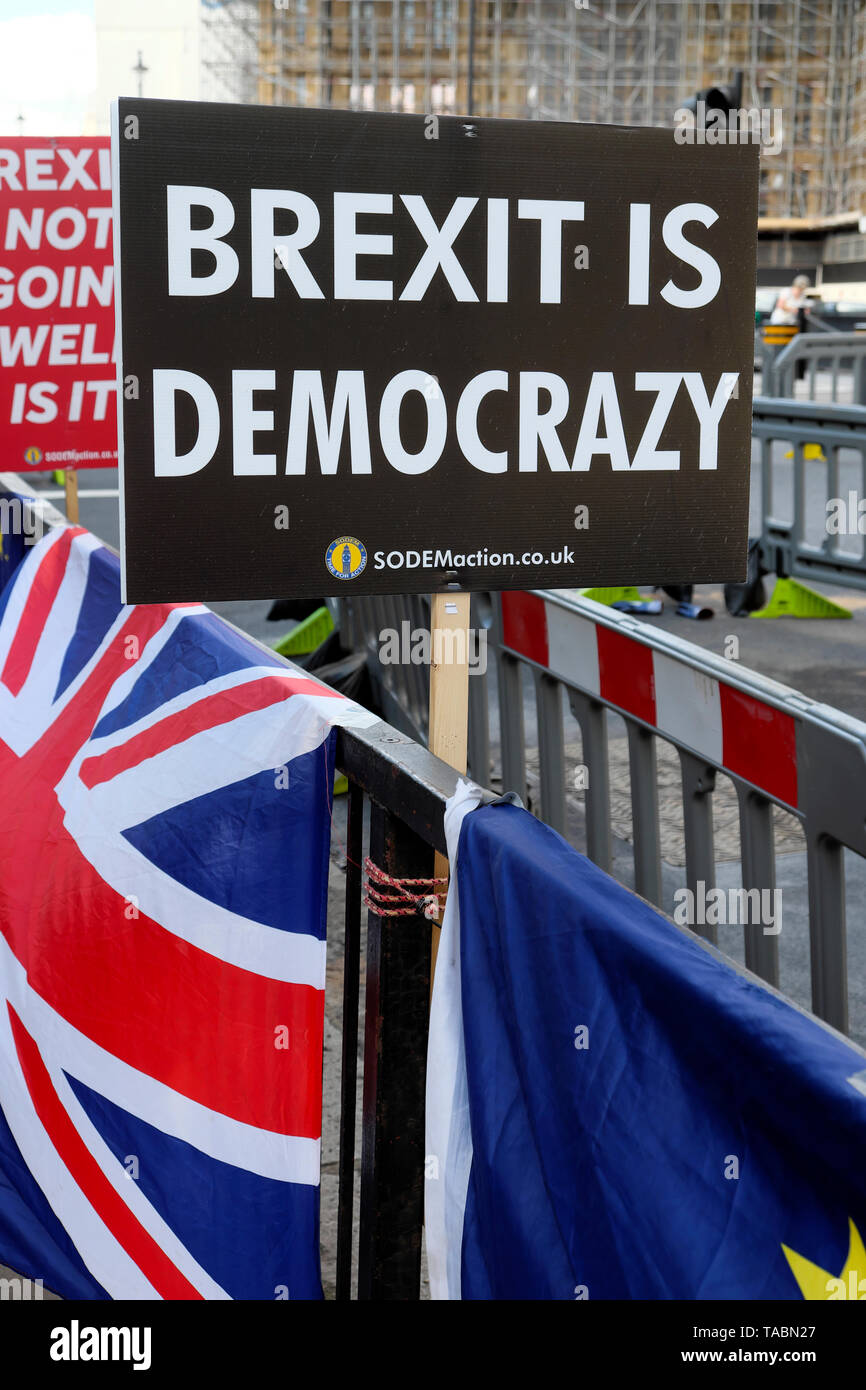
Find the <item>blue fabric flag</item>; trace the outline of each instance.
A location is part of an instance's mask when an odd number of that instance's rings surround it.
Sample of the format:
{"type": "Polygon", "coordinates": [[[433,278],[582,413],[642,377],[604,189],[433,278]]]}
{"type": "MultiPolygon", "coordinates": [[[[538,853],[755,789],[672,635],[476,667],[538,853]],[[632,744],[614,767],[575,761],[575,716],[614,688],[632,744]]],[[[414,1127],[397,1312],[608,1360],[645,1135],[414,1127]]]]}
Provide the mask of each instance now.
{"type": "Polygon", "coordinates": [[[480,809],[466,787],[451,802],[445,823],[458,892],[449,897],[434,991],[428,1064],[427,1235],[433,1297],[471,1299],[836,1299],[866,1297],[866,1094],[866,1054],[726,960],[617,883],[518,806],[496,805],[480,809]]]}

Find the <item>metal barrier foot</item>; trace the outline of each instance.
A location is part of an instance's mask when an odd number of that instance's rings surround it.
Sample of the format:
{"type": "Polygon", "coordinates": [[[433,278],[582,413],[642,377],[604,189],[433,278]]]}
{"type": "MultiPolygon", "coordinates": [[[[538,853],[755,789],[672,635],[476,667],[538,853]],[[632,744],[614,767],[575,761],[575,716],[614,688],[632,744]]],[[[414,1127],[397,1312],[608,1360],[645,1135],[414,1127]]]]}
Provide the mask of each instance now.
{"type": "MultiPolygon", "coordinates": [[[[822,447],[819,443],[806,443],[803,447],[803,457],[804,461],[814,461],[827,462],[826,456],[822,447]]],[[[785,459],[794,459],[794,453],[793,449],[788,451],[784,455],[785,459]]]]}

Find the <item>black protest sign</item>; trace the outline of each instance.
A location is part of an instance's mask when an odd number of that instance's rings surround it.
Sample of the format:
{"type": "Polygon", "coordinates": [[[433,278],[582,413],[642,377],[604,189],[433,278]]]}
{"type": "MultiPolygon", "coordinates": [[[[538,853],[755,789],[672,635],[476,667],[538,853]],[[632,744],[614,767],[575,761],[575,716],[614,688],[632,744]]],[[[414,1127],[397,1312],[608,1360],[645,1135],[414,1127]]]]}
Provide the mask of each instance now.
{"type": "Polygon", "coordinates": [[[758,147],[678,144],[671,130],[253,107],[124,99],[117,104],[114,132],[125,585],[130,602],[436,591],[451,583],[469,589],[743,579],[747,540],[758,147]]]}

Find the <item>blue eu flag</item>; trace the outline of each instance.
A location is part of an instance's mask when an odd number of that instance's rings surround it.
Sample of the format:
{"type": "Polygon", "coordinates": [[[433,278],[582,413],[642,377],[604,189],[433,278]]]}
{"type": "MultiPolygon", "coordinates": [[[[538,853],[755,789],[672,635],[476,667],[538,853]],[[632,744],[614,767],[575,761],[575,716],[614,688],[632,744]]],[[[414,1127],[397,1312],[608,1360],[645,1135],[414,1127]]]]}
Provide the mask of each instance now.
{"type": "Polygon", "coordinates": [[[448,848],[458,848],[456,882],[440,950],[428,1064],[428,1238],[433,1296],[472,1299],[822,1299],[866,1296],[866,1094],[866,1055],[738,969],[603,873],[553,832],[517,806],[496,805],[469,811],[448,848]]]}

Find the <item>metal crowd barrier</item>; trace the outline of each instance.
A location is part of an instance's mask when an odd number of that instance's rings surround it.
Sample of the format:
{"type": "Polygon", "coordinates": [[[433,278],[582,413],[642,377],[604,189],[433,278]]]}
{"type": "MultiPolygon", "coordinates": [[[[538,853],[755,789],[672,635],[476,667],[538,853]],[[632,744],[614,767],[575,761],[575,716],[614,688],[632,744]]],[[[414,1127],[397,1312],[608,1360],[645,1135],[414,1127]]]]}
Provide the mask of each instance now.
{"type": "Polygon", "coordinates": [[[794,398],[798,396],[797,382],[802,379],[802,399],[814,401],[819,387],[829,386],[831,403],[839,403],[866,404],[866,335],[859,333],[796,333],[788,343],[768,343],[765,336],[762,363],[762,394],[766,396],[794,398]],[[818,372],[823,375],[819,384],[818,372]]]}
{"type": "MultiPolygon", "coordinates": [[[[430,602],[426,595],[349,598],[331,602],[334,617],[343,634],[345,644],[357,652],[364,649],[378,707],[390,723],[420,743],[427,741],[429,698],[429,666],[421,663],[384,664],[380,659],[380,634],[386,630],[401,634],[404,626],[408,634],[430,630],[430,602]]],[[[468,768],[475,780],[484,787],[490,773],[490,748],[488,702],[488,683],[486,675],[475,675],[469,681],[468,768]]],[[[470,624],[477,631],[482,629],[489,634],[493,619],[490,595],[476,592],[471,598],[470,624]]]]}
{"type": "Polygon", "coordinates": [[[427,595],[406,596],[382,596],[329,601],[333,616],[343,635],[344,645],[356,651],[365,650],[378,706],[387,720],[417,741],[426,743],[429,699],[429,669],[426,665],[410,663],[383,664],[379,659],[380,651],[379,633],[388,630],[402,635],[402,624],[408,624],[407,632],[430,630],[430,604],[427,595]]]}
{"type": "Polygon", "coordinates": [[[761,397],[754,398],[752,437],[760,442],[762,506],[761,557],[764,568],[777,574],[866,589],[866,549],[842,549],[839,536],[831,533],[826,528],[828,499],[842,499],[847,505],[849,488],[839,480],[842,466],[856,464],[857,498],[866,498],[866,407],[825,404],[761,397]],[[784,482],[793,499],[788,519],[778,516],[777,497],[784,482]],[[814,492],[816,479],[823,482],[818,504],[809,505],[808,492],[814,492]],[[826,460],[806,455],[808,446],[819,446],[826,460]],[[806,536],[809,529],[820,534],[820,543],[806,536]],[[792,455],[787,460],[779,445],[792,455]]]}
{"type": "MultiPolygon", "coordinates": [[[[423,1217],[427,1030],[431,981],[431,923],[419,913],[392,918],[369,912],[367,924],[361,1167],[358,1250],[358,1299],[363,1300],[412,1300],[419,1298],[423,1217]]],[[[368,729],[338,729],[336,765],[349,781],[345,915],[338,1236],[336,1298],[341,1301],[351,1298],[352,1272],[359,1002],[365,802],[369,805],[369,855],[377,865],[395,877],[426,878],[434,874],[434,850],[445,855],[444,804],[456,788],[458,774],[409,737],[383,722],[368,729]]]]}
{"type": "MultiPolygon", "coordinates": [[[[491,599],[489,646],[496,657],[503,789],[526,796],[523,671],[532,672],[539,742],[540,818],[564,834],[566,827],[566,769],[562,692],[581,728],[583,761],[588,772],[585,800],[587,853],[605,872],[611,869],[612,852],[607,710],[623,716],[627,730],[631,791],[635,886],[640,895],[660,906],[662,888],[655,738],[660,736],[677,750],[681,769],[686,884],[693,893],[716,886],[712,798],[719,771],[732,780],[738,799],[743,890],[774,890],[776,877],[772,811],[775,804],[797,816],[806,835],[812,1010],[845,1033],[848,1027],[846,930],[843,846],[866,857],[866,724],[673,635],[568,591],[507,592],[491,599]]],[[[345,630],[366,647],[375,683],[392,704],[401,703],[422,737],[426,718],[418,686],[426,671],[410,666],[378,667],[376,652],[379,630],[422,621],[418,600],[363,600],[342,602],[345,630]]],[[[491,776],[487,676],[470,678],[470,772],[484,786],[491,776]]],[[[743,926],[746,966],[773,986],[779,985],[778,939],[753,921],[743,926]]],[[[716,944],[717,930],[708,923],[692,929],[716,944]]]]}

